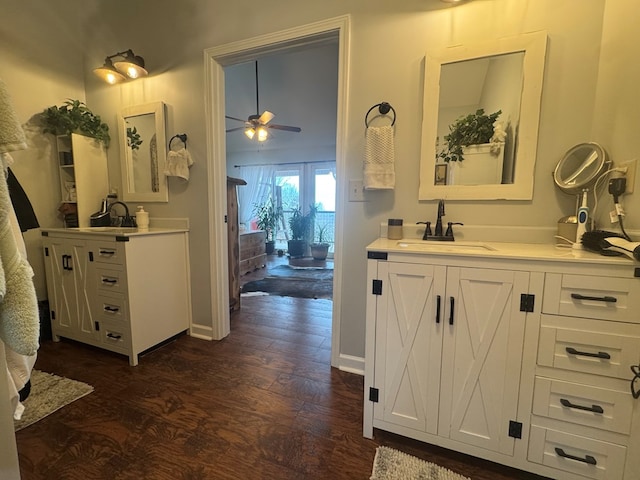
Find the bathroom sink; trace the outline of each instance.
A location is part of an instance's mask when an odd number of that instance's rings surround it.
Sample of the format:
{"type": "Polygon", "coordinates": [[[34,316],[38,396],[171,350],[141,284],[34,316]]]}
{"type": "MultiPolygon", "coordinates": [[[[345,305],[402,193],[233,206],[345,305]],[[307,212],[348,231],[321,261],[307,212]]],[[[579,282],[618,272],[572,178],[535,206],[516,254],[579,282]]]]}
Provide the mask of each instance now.
{"type": "Polygon", "coordinates": [[[453,252],[466,253],[488,251],[496,251],[495,248],[485,243],[479,242],[462,241],[458,242],[455,241],[449,242],[411,240],[402,240],[397,242],[397,246],[409,250],[436,252],[453,252]]]}

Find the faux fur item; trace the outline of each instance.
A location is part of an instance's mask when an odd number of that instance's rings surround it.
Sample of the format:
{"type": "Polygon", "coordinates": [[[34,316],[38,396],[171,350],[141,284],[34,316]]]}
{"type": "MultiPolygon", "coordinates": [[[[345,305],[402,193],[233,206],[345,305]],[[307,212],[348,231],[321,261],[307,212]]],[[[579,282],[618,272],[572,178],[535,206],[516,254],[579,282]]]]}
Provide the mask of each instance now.
{"type": "Polygon", "coordinates": [[[0,78],[0,153],[25,149],[27,148],[25,134],[15,113],[9,93],[5,83],[0,78]]]}
{"type": "Polygon", "coordinates": [[[0,267],[2,271],[0,287],[0,339],[12,350],[23,355],[35,355],[39,346],[39,314],[35,288],[32,280],[33,270],[26,259],[19,250],[11,225],[10,217],[13,212],[13,208],[10,201],[6,179],[6,170],[2,169],[0,173],[0,267]]]}

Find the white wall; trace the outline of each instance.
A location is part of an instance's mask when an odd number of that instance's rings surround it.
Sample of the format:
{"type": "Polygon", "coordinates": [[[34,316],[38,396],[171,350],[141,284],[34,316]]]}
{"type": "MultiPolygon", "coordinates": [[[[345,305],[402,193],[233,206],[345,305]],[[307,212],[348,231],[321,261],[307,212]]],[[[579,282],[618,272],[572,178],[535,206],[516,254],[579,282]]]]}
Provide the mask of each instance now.
{"type": "MultiPolygon", "coordinates": [[[[116,112],[123,106],[159,100],[168,103],[168,135],[187,132],[189,149],[195,161],[189,185],[170,181],[170,204],[148,204],[151,216],[189,216],[191,220],[191,242],[194,319],[208,320],[210,313],[208,258],[208,225],[206,171],[203,51],[207,48],[348,13],[352,21],[347,126],[347,177],[338,186],[345,192],[347,179],[361,178],[364,143],[364,113],[379,101],[389,101],[396,109],[396,175],[398,187],[394,192],[366,192],[367,202],[343,205],[347,239],[342,256],[344,263],[341,353],[358,357],[364,354],[366,245],[377,237],[379,224],[390,217],[404,218],[406,222],[435,219],[435,202],[417,202],[424,53],[427,49],[545,29],[549,37],[533,201],[448,202],[447,219],[473,225],[514,225],[555,227],[557,219],[572,212],[574,200],[555,189],[550,174],[555,164],[569,147],[584,141],[600,140],[616,159],[636,155],[632,143],[640,110],[635,87],[640,84],[637,61],[638,52],[628,11],[639,11],[640,0],[608,0],[590,0],[482,0],[451,7],[436,0],[346,2],[334,0],[309,4],[286,0],[247,11],[242,3],[189,0],[177,4],[168,0],[141,0],[135,3],[118,0],[100,3],[88,23],[91,27],[85,49],[85,78],[88,104],[116,130],[116,112]],[[151,77],[114,88],[99,83],[90,70],[101,63],[106,54],[128,48],[145,57],[151,77]],[[605,42],[599,63],[603,28],[605,42]]],[[[28,67],[15,62],[12,84],[22,119],[49,105],[55,95],[38,92],[35,104],[28,80],[36,78],[32,70],[39,66],[44,69],[61,98],[80,95],[80,82],[56,80],[54,67],[41,55],[28,67]]],[[[53,19],[39,20],[25,31],[54,29],[65,18],[49,12],[53,19]]],[[[109,151],[111,182],[119,183],[118,148],[114,145],[109,151]]],[[[640,210],[628,208],[627,227],[640,227],[640,210]]],[[[35,55],[40,45],[17,43],[22,54],[35,55]]],[[[26,185],[29,194],[47,183],[47,177],[26,185]]],[[[26,36],[19,31],[11,32],[18,40],[26,36]]],[[[77,64],[64,57],[72,69],[77,64]]],[[[17,17],[21,15],[15,0],[17,17]]]]}

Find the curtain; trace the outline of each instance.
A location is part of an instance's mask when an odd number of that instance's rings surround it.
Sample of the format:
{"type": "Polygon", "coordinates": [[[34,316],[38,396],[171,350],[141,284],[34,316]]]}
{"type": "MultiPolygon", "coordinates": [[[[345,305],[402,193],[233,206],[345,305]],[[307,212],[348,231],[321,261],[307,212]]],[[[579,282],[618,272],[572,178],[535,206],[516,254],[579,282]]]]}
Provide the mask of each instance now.
{"type": "Polygon", "coordinates": [[[262,165],[258,166],[243,166],[239,167],[240,178],[244,179],[248,184],[238,189],[239,224],[244,224],[248,230],[250,227],[250,222],[254,217],[255,206],[264,202],[271,196],[271,189],[275,172],[275,166],[271,165],[262,165]]]}

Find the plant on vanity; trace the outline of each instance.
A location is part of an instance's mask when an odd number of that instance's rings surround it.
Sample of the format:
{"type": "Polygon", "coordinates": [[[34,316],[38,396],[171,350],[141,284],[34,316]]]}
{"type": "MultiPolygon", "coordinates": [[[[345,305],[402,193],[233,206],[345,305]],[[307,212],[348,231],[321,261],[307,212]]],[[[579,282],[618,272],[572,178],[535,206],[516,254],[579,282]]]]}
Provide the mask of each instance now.
{"type": "Polygon", "coordinates": [[[471,145],[492,144],[491,152],[497,155],[500,151],[506,138],[506,134],[503,123],[495,121],[503,111],[499,110],[491,114],[485,114],[483,109],[478,109],[475,113],[460,117],[452,124],[449,127],[450,133],[444,136],[445,146],[440,152],[436,152],[436,159],[441,159],[445,162],[464,160],[464,153],[463,148],[471,145]]]}
{"type": "Polygon", "coordinates": [[[42,113],[43,132],[58,135],[68,135],[75,133],[94,138],[101,142],[108,148],[110,140],[108,125],[101,120],[100,116],[94,114],[82,101],[69,99],[59,107],[54,105],[45,109],[42,113]]]}

